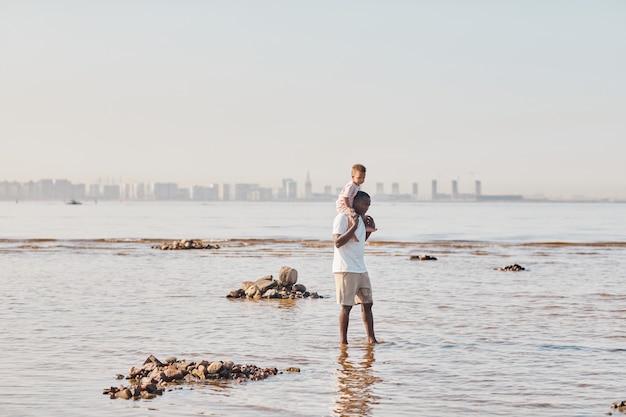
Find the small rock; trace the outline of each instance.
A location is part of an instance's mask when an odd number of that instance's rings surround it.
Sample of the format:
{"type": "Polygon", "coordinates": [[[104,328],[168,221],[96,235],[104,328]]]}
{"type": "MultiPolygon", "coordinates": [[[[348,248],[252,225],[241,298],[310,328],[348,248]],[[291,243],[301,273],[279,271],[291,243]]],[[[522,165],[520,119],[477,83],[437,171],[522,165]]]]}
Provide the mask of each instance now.
{"type": "Polygon", "coordinates": [[[250,299],[259,298],[261,295],[261,293],[256,285],[252,285],[245,291],[246,297],[250,299]]]}
{"type": "Polygon", "coordinates": [[[429,261],[433,260],[437,260],[437,258],[433,256],[424,254],[420,255],[411,255],[410,258],[412,260],[429,261]]]}
{"type": "Polygon", "coordinates": [[[525,268],[517,264],[513,264],[503,267],[495,268],[496,270],[507,271],[521,271],[525,270],[525,268]]]}
{"type": "Polygon", "coordinates": [[[126,399],[130,399],[132,396],[131,390],[127,388],[125,388],[115,393],[115,397],[118,398],[126,399]]]}
{"type": "Polygon", "coordinates": [[[207,368],[207,373],[210,374],[215,374],[219,373],[223,366],[223,364],[221,361],[217,361],[215,362],[211,362],[207,368]]]}
{"type": "Polygon", "coordinates": [[[282,266],[279,272],[278,285],[281,286],[290,286],[296,284],[298,278],[298,274],[297,270],[287,266],[282,266]]]}

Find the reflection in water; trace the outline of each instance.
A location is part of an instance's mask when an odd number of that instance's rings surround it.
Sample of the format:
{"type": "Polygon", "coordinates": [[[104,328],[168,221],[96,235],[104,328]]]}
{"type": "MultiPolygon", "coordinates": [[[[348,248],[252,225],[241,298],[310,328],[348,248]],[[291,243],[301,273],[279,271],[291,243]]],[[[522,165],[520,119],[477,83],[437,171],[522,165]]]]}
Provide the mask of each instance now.
{"type": "Polygon", "coordinates": [[[353,354],[362,352],[362,358],[360,362],[356,363],[350,359],[348,351],[348,345],[342,345],[340,354],[338,358],[337,383],[338,394],[336,398],[336,406],[333,411],[339,416],[368,416],[372,415],[372,405],[376,403],[376,397],[372,392],[374,383],[383,381],[375,376],[372,367],[374,360],[374,344],[368,344],[363,347],[351,347],[353,354]]]}

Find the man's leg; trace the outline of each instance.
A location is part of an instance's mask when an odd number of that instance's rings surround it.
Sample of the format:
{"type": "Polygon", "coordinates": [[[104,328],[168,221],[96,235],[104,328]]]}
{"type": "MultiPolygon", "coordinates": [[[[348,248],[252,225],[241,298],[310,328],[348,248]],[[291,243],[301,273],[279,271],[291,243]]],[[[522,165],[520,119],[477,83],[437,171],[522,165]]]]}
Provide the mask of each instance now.
{"type": "Polygon", "coordinates": [[[347,334],[349,321],[349,316],[352,306],[346,305],[342,305],[341,308],[339,317],[340,333],[340,340],[342,344],[348,344],[347,338],[347,334]]]}
{"type": "Polygon", "coordinates": [[[362,313],[362,317],[365,327],[368,338],[369,344],[378,343],[375,336],[374,327],[374,321],[373,317],[372,308],[373,303],[364,303],[361,307],[362,313]]]}

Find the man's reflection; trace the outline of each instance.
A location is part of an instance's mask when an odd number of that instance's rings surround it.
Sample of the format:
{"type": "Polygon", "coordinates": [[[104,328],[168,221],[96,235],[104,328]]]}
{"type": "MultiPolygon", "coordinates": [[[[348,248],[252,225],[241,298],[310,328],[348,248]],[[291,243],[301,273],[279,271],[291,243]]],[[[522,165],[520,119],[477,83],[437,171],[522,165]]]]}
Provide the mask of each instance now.
{"type": "Polygon", "coordinates": [[[354,346],[342,345],[340,354],[338,358],[337,383],[338,393],[336,400],[336,405],[334,412],[339,416],[368,416],[372,414],[372,405],[376,403],[376,397],[372,392],[372,388],[375,383],[382,380],[375,376],[372,367],[374,360],[374,344],[368,344],[363,346],[354,346]],[[356,363],[350,359],[348,351],[350,348],[353,355],[362,354],[362,358],[360,362],[356,363]]]}

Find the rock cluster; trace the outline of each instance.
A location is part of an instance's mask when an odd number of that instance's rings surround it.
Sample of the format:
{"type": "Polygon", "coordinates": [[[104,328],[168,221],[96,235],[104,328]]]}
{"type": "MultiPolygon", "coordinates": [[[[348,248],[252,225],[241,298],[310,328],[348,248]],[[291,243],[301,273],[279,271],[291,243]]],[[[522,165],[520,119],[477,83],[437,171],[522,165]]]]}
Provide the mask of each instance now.
{"type": "Polygon", "coordinates": [[[433,256],[424,254],[420,255],[412,255],[410,256],[410,260],[417,260],[424,261],[433,260],[437,260],[437,258],[433,256]]]}
{"type": "MultiPolygon", "coordinates": [[[[619,409],[617,410],[623,413],[626,413],[626,400],[623,400],[619,402],[620,403],[615,402],[611,404],[611,408],[614,409],[619,409]]],[[[607,415],[612,415],[611,413],[607,413],[607,415]]]]}
{"type": "Polygon", "coordinates": [[[154,249],[167,250],[197,249],[220,249],[219,245],[213,245],[209,243],[206,243],[200,240],[183,239],[178,241],[166,242],[162,243],[161,245],[153,246],[154,249]]]}
{"type": "MultiPolygon", "coordinates": [[[[120,398],[125,399],[151,399],[158,395],[162,395],[165,388],[168,384],[195,383],[210,380],[233,380],[239,383],[249,381],[261,380],[280,373],[275,367],[269,368],[261,368],[255,365],[247,364],[235,364],[231,361],[208,361],[204,360],[197,362],[168,358],[163,363],[151,354],[144,362],[141,368],[131,367],[126,378],[131,384],[126,386],[104,388],[103,393],[112,399],[120,398]]],[[[123,379],[124,375],[118,375],[118,379],[123,379]]]]}
{"type": "Polygon", "coordinates": [[[226,298],[260,299],[263,298],[278,298],[282,299],[287,298],[323,298],[315,292],[309,292],[304,285],[297,283],[298,275],[297,270],[287,266],[284,266],[280,268],[278,279],[274,280],[272,275],[267,275],[254,281],[246,281],[242,282],[239,289],[231,291],[226,298]]]}
{"type": "Polygon", "coordinates": [[[513,264],[502,267],[496,268],[493,269],[504,271],[521,271],[525,270],[525,268],[517,264],[513,264]]]}

